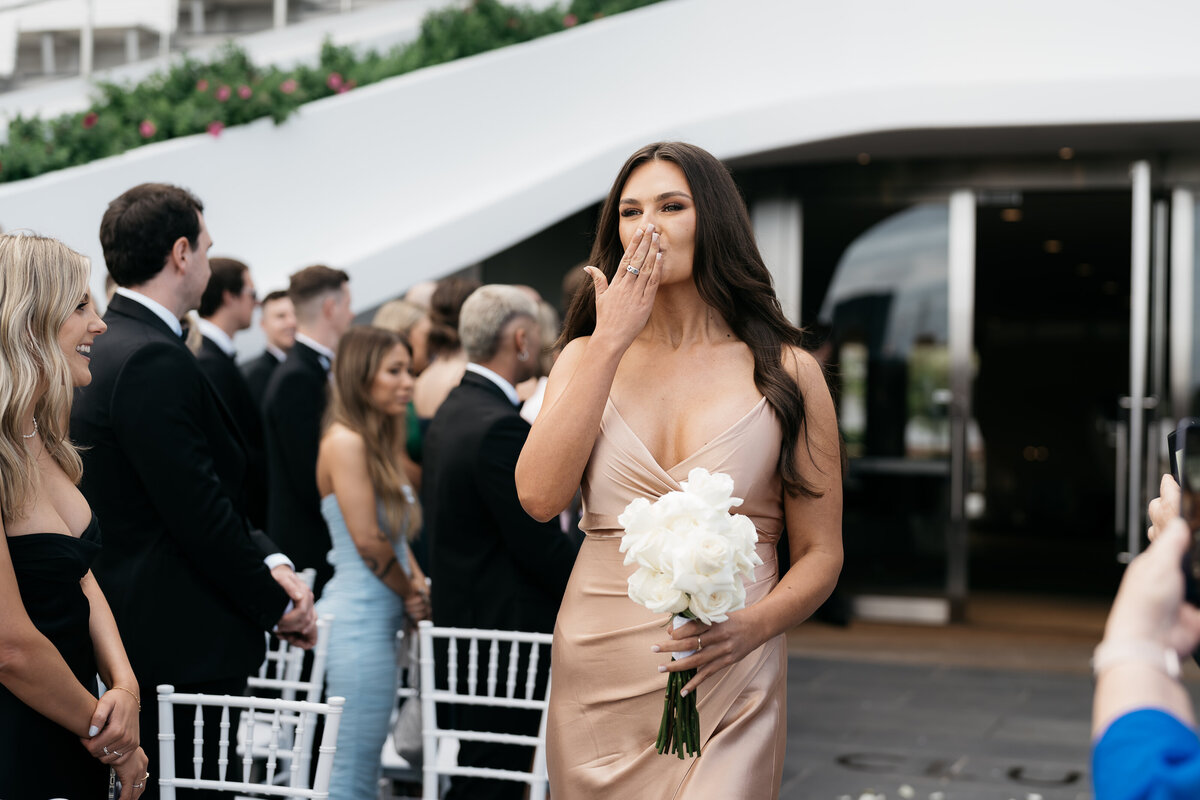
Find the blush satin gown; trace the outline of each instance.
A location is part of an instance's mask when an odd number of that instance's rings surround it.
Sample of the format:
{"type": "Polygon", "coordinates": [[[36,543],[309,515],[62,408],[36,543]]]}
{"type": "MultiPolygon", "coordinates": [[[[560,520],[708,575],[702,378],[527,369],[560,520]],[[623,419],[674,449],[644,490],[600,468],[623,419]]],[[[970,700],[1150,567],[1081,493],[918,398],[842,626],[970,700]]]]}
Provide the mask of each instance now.
{"type": "Polygon", "coordinates": [[[547,748],[551,796],[579,800],[621,799],[778,798],[784,758],[786,734],[786,638],[781,634],[707,680],[698,689],[702,756],[683,760],[654,750],[668,676],[657,670],[671,655],[651,653],[651,645],[668,637],[667,617],[638,606],[627,596],[627,580],[635,567],[625,566],[618,546],[623,532],[617,518],[634,497],[653,499],[678,488],[696,466],[730,475],[743,504],[732,511],[750,517],[759,532],[757,551],[763,562],[747,585],[747,607],[764,598],[779,579],[775,545],[784,528],[782,484],[777,471],[782,432],[765,398],[737,422],[680,463],[664,469],[624,421],[610,398],[583,480],[584,511],[581,523],[586,535],[563,599],[554,634],[547,748]]]}

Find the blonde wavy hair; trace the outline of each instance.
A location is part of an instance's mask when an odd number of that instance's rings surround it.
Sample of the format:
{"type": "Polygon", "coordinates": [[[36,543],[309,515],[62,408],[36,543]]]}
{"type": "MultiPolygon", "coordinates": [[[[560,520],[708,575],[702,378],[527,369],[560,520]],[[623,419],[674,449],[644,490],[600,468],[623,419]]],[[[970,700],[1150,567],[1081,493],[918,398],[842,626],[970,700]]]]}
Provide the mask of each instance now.
{"type": "Polygon", "coordinates": [[[353,328],[341,337],[334,364],[330,399],[323,428],[339,423],[361,435],[367,450],[368,471],[375,494],[383,504],[388,536],[395,542],[402,533],[411,541],[420,529],[421,511],[399,461],[407,432],[405,415],[390,416],[379,411],[370,403],[370,389],[386,355],[397,345],[402,345],[411,353],[411,347],[402,335],[382,328],[364,326],[353,328]]]}
{"type": "Polygon", "coordinates": [[[25,445],[23,428],[31,405],[45,449],[73,482],[78,483],[82,474],[82,461],[67,435],[73,388],[68,362],[58,343],[59,330],[87,295],[90,266],[88,259],[55,239],[28,234],[4,234],[0,236],[0,515],[5,519],[22,519],[37,490],[37,467],[35,457],[25,445]]]}

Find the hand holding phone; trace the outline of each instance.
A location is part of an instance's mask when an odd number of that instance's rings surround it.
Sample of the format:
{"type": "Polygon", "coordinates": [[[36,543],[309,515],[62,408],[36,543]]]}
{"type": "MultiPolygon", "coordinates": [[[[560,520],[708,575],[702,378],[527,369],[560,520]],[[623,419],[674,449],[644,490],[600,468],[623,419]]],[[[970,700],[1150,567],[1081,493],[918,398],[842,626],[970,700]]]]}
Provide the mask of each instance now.
{"type": "Polygon", "coordinates": [[[1197,541],[1200,530],[1200,418],[1186,418],[1181,420],[1175,432],[1168,435],[1168,447],[1171,459],[1172,471],[1180,487],[1180,515],[1188,525],[1192,535],[1192,542],[1183,560],[1186,600],[1194,606],[1200,606],[1200,548],[1197,541]]]}

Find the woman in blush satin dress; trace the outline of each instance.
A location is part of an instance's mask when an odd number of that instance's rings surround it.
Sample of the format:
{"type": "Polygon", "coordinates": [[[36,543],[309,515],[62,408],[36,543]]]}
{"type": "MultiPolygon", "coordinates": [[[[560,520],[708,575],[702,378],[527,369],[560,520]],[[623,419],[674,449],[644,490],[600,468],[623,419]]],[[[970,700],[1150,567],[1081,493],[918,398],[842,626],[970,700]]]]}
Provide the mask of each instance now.
{"type": "Polygon", "coordinates": [[[332,547],[328,557],[335,570],[317,605],[318,613],[333,615],[327,662],[327,694],[346,697],[331,780],[330,800],[357,800],[376,797],[382,752],[396,689],[395,633],[406,623],[429,618],[430,610],[424,576],[414,558],[408,542],[422,524],[420,508],[402,464],[406,433],[405,414],[412,394],[411,351],[403,336],[381,328],[357,327],[342,336],[334,362],[331,397],[317,462],[317,477],[322,513],[330,532],[332,547]]]}
{"type": "Polygon", "coordinates": [[[54,239],[32,236],[0,235],[0,653],[0,796],[6,800],[44,800],[48,797],[94,800],[107,797],[110,767],[122,782],[121,800],[133,800],[145,792],[147,757],[139,745],[139,687],[123,647],[113,615],[89,568],[101,546],[99,524],[76,486],[83,466],[65,431],[74,387],[90,384],[90,345],[107,328],[96,312],[88,290],[89,261],[54,239]],[[97,673],[110,688],[97,700],[97,673]]]}
{"type": "Polygon", "coordinates": [[[540,520],[557,515],[582,484],[585,539],[564,598],[555,631],[547,743],[551,794],[565,799],[778,797],[786,736],[786,632],[807,618],[831,592],[841,568],[841,461],[835,413],[821,368],[799,347],[800,331],[785,320],[756,245],[745,206],[729,173],[715,157],[692,144],[658,143],[640,149],[622,167],[602,209],[588,271],[593,283],[575,296],[562,334],[567,343],[550,377],[542,410],[525,445],[515,476],[525,510],[540,520]],[[712,627],[693,621],[672,632],[663,617],[629,600],[617,517],[634,497],[653,499],[676,489],[696,466],[729,474],[744,504],[736,510],[755,522],[763,564],[747,584],[747,606],[712,627]],[[683,760],[655,752],[667,672],[693,668],[699,672],[682,690],[697,693],[703,756],[683,760]],[[780,579],[774,544],[786,534],[793,562],[780,579]],[[672,662],[671,652],[691,650],[694,655],[672,662]]]}

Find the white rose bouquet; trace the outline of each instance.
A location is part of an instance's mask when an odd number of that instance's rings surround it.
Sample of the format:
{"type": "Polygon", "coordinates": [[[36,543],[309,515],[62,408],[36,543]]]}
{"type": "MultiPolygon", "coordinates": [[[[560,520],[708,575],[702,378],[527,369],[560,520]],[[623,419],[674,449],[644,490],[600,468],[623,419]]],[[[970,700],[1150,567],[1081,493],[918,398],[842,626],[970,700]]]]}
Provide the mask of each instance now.
{"type": "MultiPolygon", "coordinates": [[[[619,546],[627,564],[639,565],[628,581],[629,598],[653,612],[672,614],[676,629],[694,618],[708,625],[728,619],[728,613],[745,607],[744,579],[752,578],[754,567],[763,563],[755,550],[758,533],[748,517],[729,513],[744,501],[731,495],[735,487],[731,476],[698,468],[691,471],[681,490],[667,493],[652,503],[644,498],[634,499],[617,519],[626,532],[619,546]]],[[[680,690],[697,674],[695,669],[669,673],[664,711],[656,743],[659,755],[671,749],[680,757],[699,754],[699,719],[694,692],[681,699],[680,690]]],[[[691,652],[674,653],[675,660],[691,656],[691,652]]]]}

